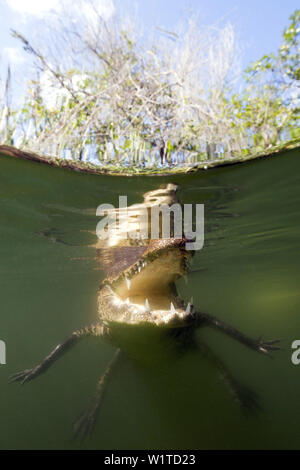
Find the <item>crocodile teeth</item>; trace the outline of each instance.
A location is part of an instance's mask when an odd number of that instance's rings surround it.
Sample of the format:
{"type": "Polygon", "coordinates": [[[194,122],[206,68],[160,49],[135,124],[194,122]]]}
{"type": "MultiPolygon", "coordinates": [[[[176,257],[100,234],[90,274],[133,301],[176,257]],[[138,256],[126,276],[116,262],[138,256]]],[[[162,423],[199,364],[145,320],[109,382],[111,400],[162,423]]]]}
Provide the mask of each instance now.
{"type": "Polygon", "coordinates": [[[131,282],[129,278],[126,278],[127,289],[130,290],[131,282]]]}
{"type": "Polygon", "coordinates": [[[194,304],[193,297],[191,297],[190,304],[193,305],[194,304]]]}
{"type": "Polygon", "coordinates": [[[186,286],[188,283],[188,279],[187,275],[182,276],[184,277],[185,282],[186,286]]]}
{"type": "Polygon", "coordinates": [[[191,306],[190,302],[189,302],[186,308],[186,313],[190,314],[191,312],[191,306]]]}
{"type": "Polygon", "coordinates": [[[125,301],[126,304],[129,305],[130,301],[128,297],[125,301]]]}
{"type": "Polygon", "coordinates": [[[171,302],[170,306],[170,310],[171,314],[175,314],[176,312],[176,310],[172,302],[171,302]]]}
{"type": "Polygon", "coordinates": [[[138,266],[138,271],[140,274],[141,270],[141,266],[138,266]]]}
{"type": "Polygon", "coordinates": [[[148,299],[146,297],[145,303],[145,307],[146,311],[150,311],[150,307],[148,299]]]}

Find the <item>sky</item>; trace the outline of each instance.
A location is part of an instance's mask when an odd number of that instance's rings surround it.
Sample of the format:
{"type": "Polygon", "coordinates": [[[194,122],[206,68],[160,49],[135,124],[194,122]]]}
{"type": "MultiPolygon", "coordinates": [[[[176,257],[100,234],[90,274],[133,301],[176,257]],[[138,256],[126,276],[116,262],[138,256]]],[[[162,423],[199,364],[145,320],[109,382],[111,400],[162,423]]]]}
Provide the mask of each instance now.
{"type": "MultiPolygon", "coordinates": [[[[115,12],[127,11],[134,8],[137,13],[137,20],[143,24],[146,30],[158,27],[170,30],[175,30],[182,17],[190,12],[197,13],[200,17],[202,23],[206,25],[223,25],[228,21],[234,26],[242,51],[242,67],[246,68],[249,63],[259,58],[266,53],[276,50],[280,43],[283,29],[288,23],[289,17],[299,5],[299,0],[141,0],[93,0],[98,10],[107,18],[115,12]]],[[[60,12],[61,0],[0,0],[0,75],[6,67],[9,60],[12,70],[18,70],[28,59],[28,55],[22,49],[16,40],[11,37],[10,30],[12,28],[24,33],[30,39],[32,33],[38,31],[41,27],[41,20],[45,19],[54,10],[60,12]]],[[[89,0],[65,0],[73,11],[75,16],[83,13],[92,20],[93,12],[89,6],[89,0]]]]}

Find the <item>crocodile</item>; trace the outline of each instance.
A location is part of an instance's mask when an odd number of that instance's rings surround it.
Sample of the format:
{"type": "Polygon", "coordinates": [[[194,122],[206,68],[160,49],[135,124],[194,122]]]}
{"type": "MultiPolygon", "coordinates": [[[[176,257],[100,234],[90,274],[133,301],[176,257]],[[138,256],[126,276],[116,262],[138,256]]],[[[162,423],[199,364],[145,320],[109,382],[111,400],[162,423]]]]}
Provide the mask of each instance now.
{"type": "MultiPolygon", "coordinates": [[[[280,349],[278,340],[253,339],[216,317],[195,308],[192,298],[188,303],[177,294],[176,281],[189,272],[194,252],[186,249],[186,237],[176,238],[171,235],[168,239],[130,238],[125,239],[122,235],[125,229],[129,232],[136,230],[138,216],[145,207],[151,218],[150,209],[156,205],[178,203],[176,184],[170,184],[144,194],[144,202],[127,207],[124,214],[120,208],[112,210],[119,216],[120,225],[118,233],[104,241],[100,240],[93,246],[97,251],[97,257],[106,274],[98,289],[98,313],[96,322],[89,326],[76,330],[63,342],[59,344],[35,367],[14,374],[10,380],[23,384],[32,380],[44,373],[50,366],[80,339],[87,336],[93,336],[113,338],[116,330],[123,326],[136,329],[137,334],[141,334],[141,326],[163,331],[182,345],[189,347],[197,343],[195,333],[198,328],[207,326],[221,331],[251,349],[265,355],[270,355],[272,351],[280,349]]],[[[74,425],[75,434],[83,438],[92,432],[104,393],[112,373],[120,359],[123,349],[118,344],[112,358],[97,384],[96,391],[87,409],[74,425]]],[[[259,407],[255,394],[239,383],[230,373],[223,362],[202,342],[198,347],[215,365],[228,386],[236,401],[246,410],[254,409],[259,407]]]]}

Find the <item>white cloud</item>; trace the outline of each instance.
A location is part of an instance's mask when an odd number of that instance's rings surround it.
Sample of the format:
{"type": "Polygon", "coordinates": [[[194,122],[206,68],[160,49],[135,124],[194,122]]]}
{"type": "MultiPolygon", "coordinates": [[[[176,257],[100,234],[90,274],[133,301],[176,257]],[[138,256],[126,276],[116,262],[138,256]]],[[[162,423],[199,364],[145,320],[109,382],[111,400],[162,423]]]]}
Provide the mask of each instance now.
{"type": "Polygon", "coordinates": [[[59,10],[59,0],[6,0],[7,5],[17,12],[23,14],[23,15],[42,16],[46,13],[52,10],[59,10]]]}
{"type": "Polygon", "coordinates": [[[113,0],[76,0],[76,4],[73,0],[5,0],[9,7],[19,14],[27,16],[42,17],[52,12],[60,12],[64,7],[71,11],[75,10],[77,14],[84,14],[88,20],[95,16],[95,13],[99,14],[105,18],[107,18],[113,14],[114,8],[113,0]]]}
{"type": "Polygon", "coordinates": [[[5,47],[3,50],[3,55],[7,58],[9,63],[13,64],[17,64],[24,63],[25,61],[25,57],[19,49],[15,47],[5,47]]]}
{"type": "Polygon", "coordinates": [[[104,18],[109,18],[113,14],[114,10],[114,5],[112,0],[95,0],[93,1],[82,1],[77,11],[85,16],[87,20],[91,21],[95,20],[96,13],[104,18]]]}

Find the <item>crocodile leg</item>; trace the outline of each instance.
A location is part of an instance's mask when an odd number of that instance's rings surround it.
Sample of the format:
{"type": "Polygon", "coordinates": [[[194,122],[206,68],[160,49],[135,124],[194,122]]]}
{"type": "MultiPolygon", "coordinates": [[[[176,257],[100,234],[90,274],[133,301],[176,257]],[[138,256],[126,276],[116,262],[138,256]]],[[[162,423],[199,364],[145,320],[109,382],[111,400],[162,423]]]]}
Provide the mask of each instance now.
{"type": "Polygon", "coordinates": [[[269,356],[271,351],[275,351],[281,349],[278,344],[281,340],[262,340],[262,338],[254,339],[246,335],[233,327],[213,316],[209,314],[197,312],[195,313],[196,323],[197,326],[210,326],[225,333],[241,343],[254,350],[258,352],[269,356]]]}
{"type": "Polygon", "coordinates": [[[112,373],[117,363],[121,353],[120,349],[117,349],[113,357],[107,366],[105,370],[97,384],[96,393],[90,401],[86,410],[79,418],[74,425],[73,429],[75,438],[79,438],[83,440],[92,433],[100,406],[102,402],[106,388],[112,373]]]}
{"type": "Polygon", "coordinates": [[[73,346],[82,338],[88,336],[102,336],[108,333],[108,328],[102,324],[98,323],[75,331],[63,342],[59,344],[45,357],[43,361],[36,366],[31,369],[27,369],[23,371],[13,374],[10,378],[10,382],[19,382],[23,384],[34,379],[46,371],[50,366],[73,346]]]}
{"type": "Polygon", "coordinates": [[[217,369],[220,377],[223,380],[234,399],[239,405],[245,414],[249,414],[251,412],[257,412],[261,410],[257,394],[243,384],[238,380],[234,378],[223,361],[202,341],[196,341],[198,348],[204,357],[208,359],[217,369]]]}

